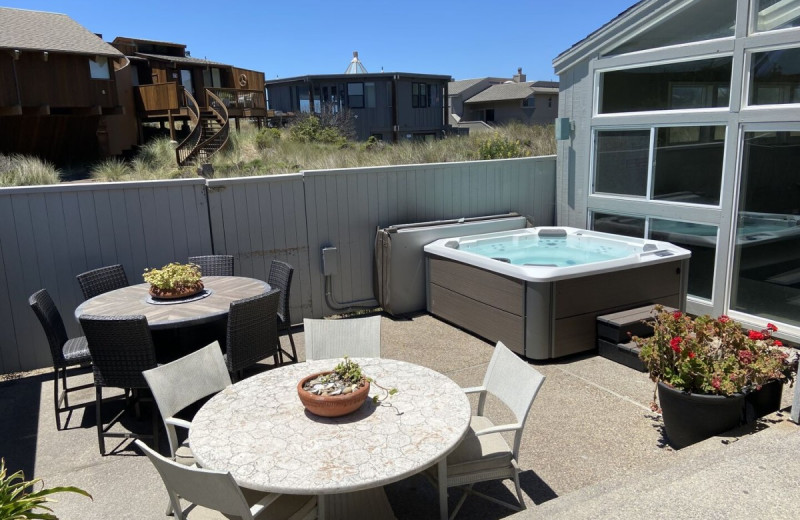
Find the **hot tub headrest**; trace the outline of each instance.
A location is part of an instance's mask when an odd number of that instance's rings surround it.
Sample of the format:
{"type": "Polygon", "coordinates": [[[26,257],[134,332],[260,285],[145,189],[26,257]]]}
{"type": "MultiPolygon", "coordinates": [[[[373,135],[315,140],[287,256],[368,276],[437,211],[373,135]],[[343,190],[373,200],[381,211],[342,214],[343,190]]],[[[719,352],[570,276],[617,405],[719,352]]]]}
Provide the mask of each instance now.
{"type": "Polygon", "coordinates": [[[643,252],[653,251],[658,249],[658,246],[655,244],[648,243],[643,246],[643,252]]]}
{"type": "Polygon", "coordinates": [[[460,245],[458,241],[454,240],[449,240],[451,241],[447,241],[444,245],[449,248],[455,249],[459,249],[460,245]]]}
{"type": "Polygon", "coordinates": [[[538,230],[538,236],[542,238],[566,238],[567,234],[566,230],[558,228],[548,228],[546,229],[542,229],[538,230]]]}

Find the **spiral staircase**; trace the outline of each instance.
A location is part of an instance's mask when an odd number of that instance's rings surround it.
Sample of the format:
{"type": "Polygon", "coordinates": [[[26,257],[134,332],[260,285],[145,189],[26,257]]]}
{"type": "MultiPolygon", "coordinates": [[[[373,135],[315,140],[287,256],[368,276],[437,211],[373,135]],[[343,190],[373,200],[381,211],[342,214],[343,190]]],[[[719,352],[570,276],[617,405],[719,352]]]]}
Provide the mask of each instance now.
{"type": "Polygon", "coordinates": [[[176,148],[176,158],[180,167],[193,163],[207,163],[211,156],[223,148],[228,142],[230,128],[228,110],[222,100],[211,90],[205,88],[205,94],[207,98],[207,108],[200,109],[196,99],[184,88],[183,93],[190,120],[192,131],[176,148]]]}

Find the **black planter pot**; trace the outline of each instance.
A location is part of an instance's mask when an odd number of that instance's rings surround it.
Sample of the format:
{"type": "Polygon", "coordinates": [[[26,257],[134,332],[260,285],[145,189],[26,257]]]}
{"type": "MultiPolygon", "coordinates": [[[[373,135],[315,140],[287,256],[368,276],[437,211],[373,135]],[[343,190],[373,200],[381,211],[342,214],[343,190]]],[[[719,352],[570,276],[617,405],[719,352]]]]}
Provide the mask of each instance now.
{"type": "Polygon", "coordinates": [[[751,423],[757,419],[774,412],[780,409],[782,393],[784,384],[782,381],[772,381],[761,386],[761,389],[750,392],[745,395],[746,417],[747,422],[751,423]]]}
{"type": "Polygon", "coordinates": [[[727,431],[740,425],[744,422],[745,398],[744,394],[737,394],[729,397],[723,396],[686,393],[672,388],[663,383],[658,382],[658,395],[663,417],[668,442],[674,449],[679,449],[727,431]]]}

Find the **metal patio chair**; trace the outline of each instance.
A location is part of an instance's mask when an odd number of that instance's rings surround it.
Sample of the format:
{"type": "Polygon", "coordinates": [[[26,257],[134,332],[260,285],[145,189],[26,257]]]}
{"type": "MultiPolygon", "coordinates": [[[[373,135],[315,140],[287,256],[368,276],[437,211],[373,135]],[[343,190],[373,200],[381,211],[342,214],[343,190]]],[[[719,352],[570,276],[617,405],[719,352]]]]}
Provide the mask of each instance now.
{"type": "Polygon", "coordinates": [[[87,300],[93,297],[113,290],[129,286],[128,280],[123,267],[120,263],[113,265],[94,269],[77,275],[77,279],[84,296],[84,299],[87,300]]]}
{"type": "Polygon", "coordinates": [[[278,288],[281,292],[277,315],[278,317],[278,332],[286,331],[291,345],[292,353],[290,354],[281,347],[279,349],[279,355],[282,363],[284,355],[290,358],[293,363],[298,361],[296,349],[291,330],[291,321],[289,304],[291,284],[294,270],[290,264],[272,259],[268,278],[268,282],[272,288],[278,288]]]}
{"type": "Polygon", "coordinates": [[[185,520],[188,513],[197,504],[244,520],[265,519],[313,520],[317,517],[316,497],[303,495],[283,495],[275,493],[265,493],[248,492],[249,501],[230,473],[209,470],[179,464],[162,456],[137,439],[135,444],[150,460],[160,475],[168,493],[176,520],[185,520]],[[181,507],[180,497],[193,504],[185,509],[181,507]]]}
{"type": "Polygon", "coordinates": [[[479,393],[477,415],[471,417],[470,427],[464,440],[447,458],[447,480],[437,485],[449,487],[461,486],[464,492],[450,516],[451,520],[455,517],[468,495],[474,494],[518,512],[525,508],[520,485],[518,459],[522,433],[532,404],[543,382],[545,377],[526,362],[519,358],[502,343],[498,342],[481,386],[464,389],[465,393],[479,393]],[[519,506],[512,504],[473,490],[473,483],[507,478],[514,479],[519,506]],[[484,407],[487,393],[494,395],[508,407],[516,419],[515,423],[496,425],[484,414],[484,407]],[[514,432],[513,448],[509,447],[501,432],[514,432]]]}
{"type": "Polygon", "coordinates": [[[325,320],[315,319],[304,319],[304,331],[306,355],[306,360],[337,358],[346,356],[351,357],[381,357],[380,315],[364,318],[338,319],[325,320]]]}
{"type": "Polygon", "coordinates": [[[54,370],[53,391],[55,414],[57,429],[61,430],[61,422],[60,413],[67,412],[91,405],[91,402],[70,406],[68,397],[68,393],[92,387],[93,383],[68,388],[66,371],[68,367],[91,363],[91,356],[85,336],[69,339],[62,318],[54,302],[46,289],[41,289],[29,297],[28,302],[41,323],[47,337],[50,348],[54,370]],[[62,380],[62,390],[59,392],[59,372],[62,380]]]}
{"type": "Polygon", "coordinates": [[[188,258],[188,263],[193,263],[199,266],[203,276],[234,276],[234,257],[231,255],[205,255],[203,256],[193,256],[188,258]]]}

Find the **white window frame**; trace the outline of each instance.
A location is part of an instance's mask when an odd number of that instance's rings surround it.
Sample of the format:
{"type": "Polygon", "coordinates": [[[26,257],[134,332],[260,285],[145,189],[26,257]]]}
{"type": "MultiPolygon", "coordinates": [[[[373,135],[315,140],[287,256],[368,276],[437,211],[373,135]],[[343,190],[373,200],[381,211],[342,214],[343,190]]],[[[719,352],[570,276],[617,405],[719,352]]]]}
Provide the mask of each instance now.
{"type": "Polygon", "coordinates": [[[791,27],[779,29],[756,30],[758,10],[757,0],[751,0],[751,4],[750,15],[748,21],[748,35],[752,36],[761,34],[780,33],[785,32],[800,31],[800,27],[791,27]]]}
{"type": "MultiPolygon", "coordinates": [[[[753,54],[774,51],[778,50],[793,49],[800,51],[800,43],[793,41],[791,45],[770,45],[761,47],[755,46],[748,46],[745,48],[744,71],[743,87],[741,105],[743,115],[750,116],[751,120],[757,120],[759,117],[759,111],[772,110],[788,108],[800,108],[800,102],[792,103],[749,105],[750,94],[752,86],[751,67],[753,54]]],[[[772,122],[776,114],[769,114],[768,117],[772,122]]],[[[798,39],[800,37],[800,31],[796,31],[798,39]]],[[[788,122],[794,119],[787,119],[788,122]]]]}

